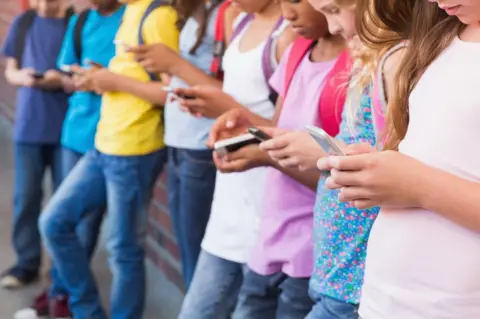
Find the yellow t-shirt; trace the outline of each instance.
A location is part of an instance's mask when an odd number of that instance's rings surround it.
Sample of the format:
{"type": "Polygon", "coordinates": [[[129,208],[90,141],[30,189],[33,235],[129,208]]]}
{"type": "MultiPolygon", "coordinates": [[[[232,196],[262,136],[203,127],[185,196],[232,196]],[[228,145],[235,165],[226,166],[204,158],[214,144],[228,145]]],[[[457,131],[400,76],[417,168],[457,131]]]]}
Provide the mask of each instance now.
{"type": "MultiPolygon", "coordinates": [[[[97,129],[95,145],[99,151],[107,154],[125,156],[149,154],[164,147],[163,137],[164,133],[162,110],[151,103],[128,93],[120,92],[107,92],[103,96],[100,119],[97,129]]],[[[179,32],[176,26],[177,18],[176,12],[170,5],[156,9],[147,17],[143,25],[143,39],[146,44],[162,43],[173,49],[178,51],[179,32]]],[[[130,46],[135,46],[139,45],[138,32],[141,20],[147,8],[153,0],[139,0],[131,4],[128,4],[120,27],[117,34],[116,39],[122,41],[130,46]]],[[[125,52],[122,45],[117,45],[116,56],[110,61],[109,70],[115,73],[124,75],[140,81],[148,82],[151,78],[142,66],[134,60],[133,55],[125,52]]]]}

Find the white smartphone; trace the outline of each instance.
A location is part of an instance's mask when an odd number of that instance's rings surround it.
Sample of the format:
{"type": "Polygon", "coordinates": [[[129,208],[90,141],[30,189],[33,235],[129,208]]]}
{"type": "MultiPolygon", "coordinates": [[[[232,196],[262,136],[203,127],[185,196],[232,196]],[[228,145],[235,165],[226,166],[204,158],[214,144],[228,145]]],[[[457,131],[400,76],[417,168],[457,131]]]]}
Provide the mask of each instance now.
{"type": "Polygon", "coordinates": [[[253,144],[258,144],[261,142],[253,135],[249,133],[231,138],[216,142],[214,145],[214,151],[221,156],[234,152],[246,146],[253,144]]]}
{"type": "Polygon", "coordinates": [[[174,93],[174,88],[173,88],[169,86],[164,86],[163,85],[162,90],[168,93],[174,93]]]}
{"type": "Polygon", "coordinates": [[[335,155],[340,156],[346,156],[345,152],[344,152],[331,136],[322,129],[311,125],[305,127],[309,133],[316,141],[327,154],[335,155]]]}

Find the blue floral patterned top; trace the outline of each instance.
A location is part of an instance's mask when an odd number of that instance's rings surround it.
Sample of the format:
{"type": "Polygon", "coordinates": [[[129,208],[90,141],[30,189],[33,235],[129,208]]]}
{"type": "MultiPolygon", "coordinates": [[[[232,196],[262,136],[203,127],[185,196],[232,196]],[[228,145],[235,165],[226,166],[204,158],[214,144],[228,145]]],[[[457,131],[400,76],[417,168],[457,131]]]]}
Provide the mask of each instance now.
{"type": "MultiPolygon", "coordinates": [[[[314,252],[315,268],[310,281],[310,288],[316,298],[324,295],[342,301],[358,305],[360,297],[360,292],[363,281],[367,242],[372,225],[379,212],[379,208],[364,210],[357,209],[351,204],[338,202],[338,190],[329,190],[324,187],[325,176],[319,182],[314,213],[314,236],[315,248],[314,252]]],[[[372,120],[371,99],[366,91],[361,97],[361,106],[358,111],[355,127],[348,125],[346,118],[347,107],[345,108],[339,133],[336,138],[350,144],[365,142],[375,145],[375,135],[372,120]]]]}

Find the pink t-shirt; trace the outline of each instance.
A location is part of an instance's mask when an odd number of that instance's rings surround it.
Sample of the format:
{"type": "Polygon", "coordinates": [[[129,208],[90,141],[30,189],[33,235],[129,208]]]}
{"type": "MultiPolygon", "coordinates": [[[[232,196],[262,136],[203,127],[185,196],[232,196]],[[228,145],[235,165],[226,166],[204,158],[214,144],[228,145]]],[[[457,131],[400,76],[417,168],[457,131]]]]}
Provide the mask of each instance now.
{"type": "MultiPolygon", "coordinates": [[[[283,272],[291,277],[302,278],[310,277],[313,269],[313,241],[312,237],[313,219],[313,209],[316,196],[315,192],[275,169],[268,168],[259,238],[254,249],[252,257],[249,263],[249,267],[258,273],[266,275],[279,272],[283,272]]],[[[307,54],[300,64],[291,82],[287,96],[284,100],[281,114],[278,123],[278,127],[293,130],[302,130],[304,126],[316,122],[318,101],[324,85],[325,78],[334,65],[336,61],[312,63],[309,58],[311,54],[307,54]]],[[[276,71],[270,81],[270,85],[278,92],[280,96],[285,97],[284,85],[287,60],[291,50],[290,47],[285,53],[276,71]]]]}
{"type": "MultiPolygon", "coordinates": [[[[360,306],[360,315],[365,319],[480,319],[480,234],[465,228],[434,212],[418,209],[382,209],[371,231],[368,244],[365,277],[360,306]]],[[[480,43],[466,43],[457,38],[425,71],[409,98],[409,110],[410,120],[407,133],[399,147],[399,151],[422,162],[465,179],[480,183],[480,149],[477,144],[480,134],[480,89],[480,43]]],[[[459,193],[449,185],[442,185],[453,193],[459,193]]]]}

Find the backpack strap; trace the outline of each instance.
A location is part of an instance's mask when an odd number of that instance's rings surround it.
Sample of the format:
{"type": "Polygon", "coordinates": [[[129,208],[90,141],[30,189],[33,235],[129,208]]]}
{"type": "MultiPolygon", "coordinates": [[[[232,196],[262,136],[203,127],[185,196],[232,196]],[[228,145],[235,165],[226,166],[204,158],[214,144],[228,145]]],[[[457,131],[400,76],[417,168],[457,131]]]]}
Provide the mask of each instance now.
{"type": "Polygon", "coordinates": [[[347,86],[348,78],[345,77],[350,75],[352,65],[352,61],[350,56],[348,50],[344,50],[338,58],[335,64],[328,74],[325,81],[325,85],[320,96],[318,107],[320,124],[325,131],[331,136],[335,136],[338,134],[342,118],[342,114],[347,95],[348,85],[347,86]]]}
{"type": "Polygon", "coordinates": [[[305,56],[309,51],[315,42],[313,40],[304,38],[302,37],[298,37],[293,44],[286,63],[286,67],[284,85],[284,94],[283,98],[287,97],[287,93],[295,73],[299,65],[305,56]]]}
{"type": "Polygon", "coordinates": [[[384,82],[383,72],[386,60],[393,54],[403,48],[407,46],[407,42],[401,42],[394,46],[389,49],[380,59],[375,77],[373,88],[372,99],[373,122],[376,134],[383,133],[385,128],[385,117],[387,106],[387,99],[384,82]]]}
{"type": "Polygon", "coordinates": [[[262,69],[265,77],[266,83],[268,83],[275,70],[272,64],[272,57],[274,53],[274,44],[273,46],[275,40],[281,33],[278,32],[284,21],[284,17],[280,17],[272,31],[266,43],[265,48],[262,55],[262,69]]]}
{"type": "Polygon", "coordinates": [[[19,17],[17,34],[15,38],[15,52],[14,57],[17,62],[18,68],[22,68],[24,48],[25,48],[27,34],[31,27],[37,15],[35,10],[31,9],[26,11],[19,17]]]}
{"type": "Polygon", "coordinates": [[[237,24],[234,29],[230,40],[230,42],[231,44],[234,40],[244,29],[253,18],[253,15],[249,14],[246,14],[237,24]]]}
{"type": "Polygon", "coordinates": [[[75,8],[72,6],[71,6],[67,8],[65,12],[65,25],[67,26],[70,20],[75,14],[75,8]]]}
{"type": "Polygon", "coordinates": [[[225,15],[226,11],[231,4],[231,1],[226,1],[220,5],[218,9],[217,18],[215,23],[214,46],[213,58],[210,70],[212,75],[219,80],[223,80],[222,58],[226,49],[225,36],[225,15]]]}
{"type": "MultiPolygon", "coordinates": [[[[143,15],[140,21],[138,32],[138,45],[142,45],[146,44],[143,35],[143,27],[145,23],[146,20],[151,13],[157,9],[165,6],[169,6],[171,4],[166,0],[153,0],[149,5],[143,14],[143,15]]],[[[153,81],[157,81],[159,80],[159,76],[157,74],[153,73],[149,73],[150,79],[153,81]]]]}
{"type": "Polygon", "coordinates": [[[86,9],[79,14],[78,18],[74,27],[73,37],[74,39],[74,48],[77,59],[81,64],[82,56],[82,51],[83,47],[82,42],[83,37],[82,34],[84,26],[87,20],[91,10],[90,9],[86,9]]]}

